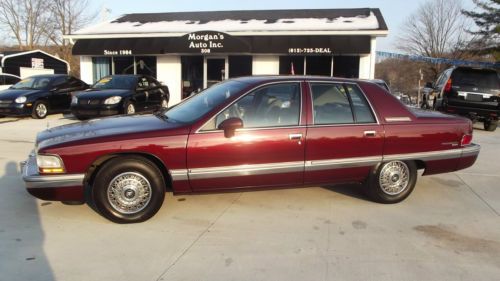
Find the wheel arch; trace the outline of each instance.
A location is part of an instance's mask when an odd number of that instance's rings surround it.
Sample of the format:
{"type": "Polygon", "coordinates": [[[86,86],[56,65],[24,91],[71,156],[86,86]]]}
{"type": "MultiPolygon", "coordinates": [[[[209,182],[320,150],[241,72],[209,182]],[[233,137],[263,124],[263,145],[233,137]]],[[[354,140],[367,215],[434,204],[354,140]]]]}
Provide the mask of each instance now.
{"type": "Polygon", "coordinates": [[[154,155],[146,152],[119,152],[121,153],[116,153],[104,155],[95,160],[90,166],[85,175],[84,181],[86,186],[92,186],[96,175],[101,167],[107,162],[118,157],[122,157],[131,156],[141,157],[146,159],[153,163],[161,172],[165,182],[165,191],[171,190],[173,185],[172,179],[167,167],[163,162],[163,161],[154,155]]]}

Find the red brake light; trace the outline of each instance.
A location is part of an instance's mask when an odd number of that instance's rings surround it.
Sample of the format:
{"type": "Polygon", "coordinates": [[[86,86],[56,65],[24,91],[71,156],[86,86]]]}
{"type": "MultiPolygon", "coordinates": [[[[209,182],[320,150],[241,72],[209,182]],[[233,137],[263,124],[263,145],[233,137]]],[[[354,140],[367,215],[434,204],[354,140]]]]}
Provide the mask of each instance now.
{"type": "Polygon", "coordinates": [[[451,92],[452,86],[452,80],[450,77],[446,83],[444,90],[444,93],[448,93],[451,92]]]}
{"type": "Polygon", "coordinates": [[[465,146],[471,144],[473,136],[471,134],[467,134],[463,136],[461,140],[461,146],[465,146]]]}

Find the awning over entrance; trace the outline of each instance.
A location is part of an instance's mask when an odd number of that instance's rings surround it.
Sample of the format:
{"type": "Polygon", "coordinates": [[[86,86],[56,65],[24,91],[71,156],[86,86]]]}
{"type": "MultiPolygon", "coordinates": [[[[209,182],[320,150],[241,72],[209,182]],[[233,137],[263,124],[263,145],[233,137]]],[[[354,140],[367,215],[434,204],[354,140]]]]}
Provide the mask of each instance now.
{"type": "Polygon", "coordinates": [[[370,54],[371,37],[366,35],[343,35],[333,36],[329,35],[293,36],[232,36],[225,33],[214,31],[202,31],[187,34],[181,37],[126,38],[92,39],[79,39],[73,47],[73,55],[106,56],[177,54],[206,54],[213,53],[236,54],[286,54],[295,55],[370,54]]]}

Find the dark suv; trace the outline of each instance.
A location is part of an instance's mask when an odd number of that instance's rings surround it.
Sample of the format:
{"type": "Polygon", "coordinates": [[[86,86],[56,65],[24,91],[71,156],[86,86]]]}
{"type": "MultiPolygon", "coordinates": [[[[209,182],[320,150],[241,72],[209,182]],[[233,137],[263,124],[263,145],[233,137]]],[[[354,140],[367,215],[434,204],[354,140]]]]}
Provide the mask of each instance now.
{"type": "Polygon", "coordinates": [[[474,121],[484,122],[484,129],[488,131],[495,131],[498,125],[498,120],[500,113],[500,77],[497,70],[466,67],[454,67],[446,70],[439,77],[435,85],[428,83],[426,87],[433,89],[429,94],[424,95],[424,104],[428,106],[431,101],[433,109],[441,111],[465,116],[474,121]]]}

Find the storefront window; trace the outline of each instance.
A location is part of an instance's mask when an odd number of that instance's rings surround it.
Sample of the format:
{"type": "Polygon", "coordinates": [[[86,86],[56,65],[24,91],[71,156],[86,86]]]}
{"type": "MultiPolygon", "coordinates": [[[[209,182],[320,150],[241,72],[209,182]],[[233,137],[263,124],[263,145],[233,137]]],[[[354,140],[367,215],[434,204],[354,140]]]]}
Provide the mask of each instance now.
{"type": "Polygon", "coordinates": [[[156,69],[157,61],[156,57],[152,56],[137,56],[136,58],[135,56],[136,68],[136,74],[140,74],[147,75],[157,78],[157,71],[156,69]]]}
{"type": "Polygon", "coordinates": [[[280,74],[283,75],[304,75],[304,56],[280,56],[280,74]]]}
{"type": "Polygon", "coordinates": [[[233,78],[237,77],[248,76],[252,75],[252,56],[229,56],[229,78],[233,78]]]}
{"type": "Polygon", "coordinates": [[[185,98],[195,91],[202,90],[203,88],[203,56],[181,56],[182,80],[182,98],[185,98]]]}
{"type": "Polygon", "coordinates": [[[93,81],[94,83],[99,80],[103,77],[111,74],[111,58],[107,57],[94,57],[92,58],[93,66],[93,81]]]}
{"type": "Polygon", "coordinates": [[[335,77],[352,78],[358,78],[359,76],[359,56],[334,56],[334,62],[333,73],[335,77]]]}
{"type": "Polygon", "coordinates": [[[306,74],[308,75],[312,75],[331,76],[332,74],[332,57],[330,56],[307,56],[306,59],[306,74]]]}
{"type": "Polygon", "coordinates": [[[114,74],[134,74],[134,57],[113,57],[114,69],[114,74]]]}

